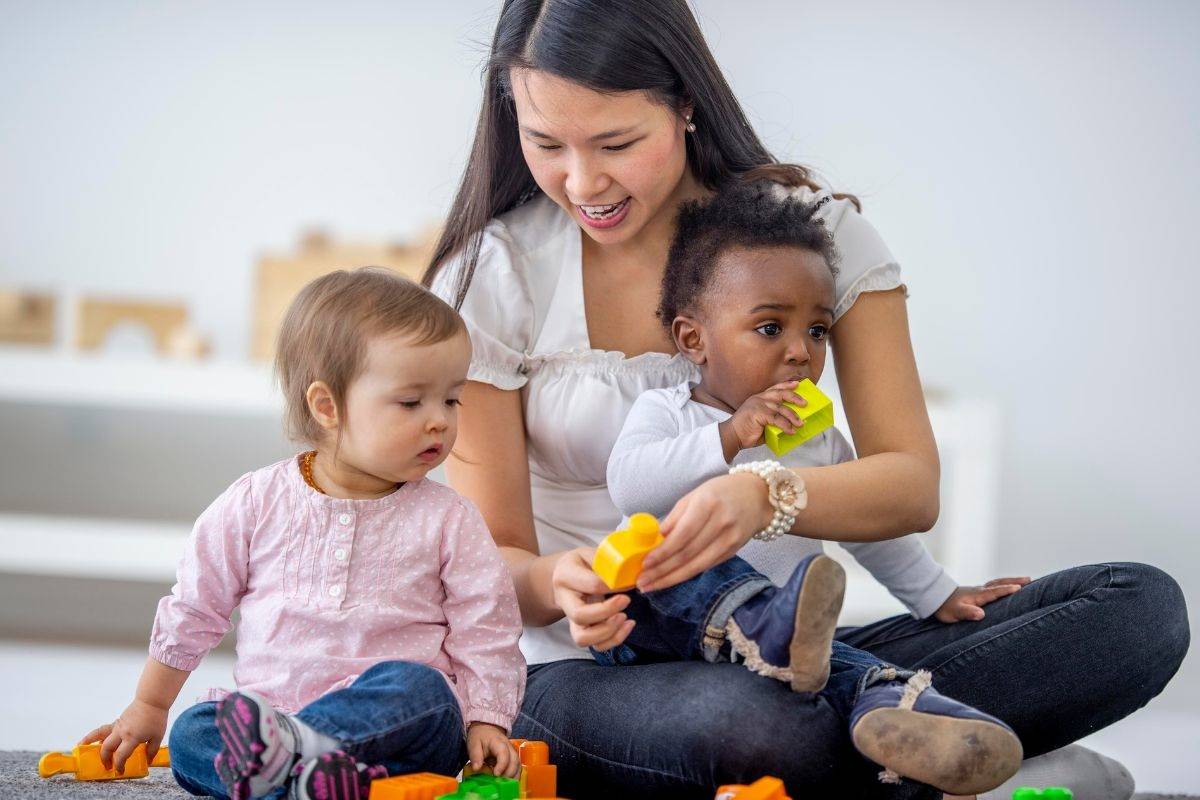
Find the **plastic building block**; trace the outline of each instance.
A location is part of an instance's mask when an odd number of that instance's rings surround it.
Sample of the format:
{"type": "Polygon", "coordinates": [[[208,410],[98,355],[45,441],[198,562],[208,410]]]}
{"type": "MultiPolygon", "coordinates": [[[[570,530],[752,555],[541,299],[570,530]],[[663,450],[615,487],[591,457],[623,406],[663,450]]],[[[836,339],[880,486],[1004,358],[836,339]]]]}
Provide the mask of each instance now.
{"type": "Polygon", "coordinates": [[[787,794],[783,783],[780,779],[767,776],[759,779],[749,786],[741,785],[726,785],[718,788],[715,800],[792,800],[787,794]]]}
{"type": "Polygon", "coordinates": [[[438,797],[457,791],[459,782],[454,778],[427,772],[423,772],[373,780],[371,784],[370,795],[371,800],[434,800],[438,797]]]}
{"type": "Polygon", "coordinates": [[[779,427],[768,425],[764,433],[765,443],[775,455],[781,456],[798,446],[819,435],[834,424],[834,414],[832,401],[809,379],[805,379],[793,390],[796,395],[807,400],[808,405],[803,407],[785,401],[784,405],[793,410],[805,424],[792,434],[786,434],[779,427]]]}
{"type": "Polygon", "coordinates": [[[609,588],[616,592],[633,588],[640,573],[645,555],[663,542],[664,538],[660,533],[657,519],[650,514],[638,513],[630,516],[628,528],[611,532],[598,546],[592,567],[609,588]]]}
{"type": "Polygon", "coordinates": [[[522,791],[520,797],[525,798],[553,798],[557,796],[557,766],[550,764],[548,745],[542,741],[529,740],[522,743],[517,747],[521,764],[522,791]]]}
{"type": "Polygon", "coordinates": [[[1043,789],[1039,789],[1028,787],[1020,787],[1015,789],[1012,796],[1013,800],[1072,800],[1074,794],[1070,789],[1062,787],[1048,787],[1043,789]]]}
{"type": "Polygon", "coordinates": [[[476,773],[465,777],[454,792],[441,795],[435,800],[519,800],[519,781],[514,779],[495,776],[484,773],[476,773]]]}
{"type": "Polygon", "coordinates": [[[105,768],[100,757],[101,743],[76,745],[70,752],[52,752],[44,754],[39,761],[38,768],[39,775],[44,778],[66,773],[73,773],[78,781],[98,781],[142,778],[148,776],[150,767],[170,767],[169,751],[167,747],[160,747],[153,760],[148,763],[145,744],[138,745],[128,758],[123,772],[119,773],[113,768],[105,768]]]}

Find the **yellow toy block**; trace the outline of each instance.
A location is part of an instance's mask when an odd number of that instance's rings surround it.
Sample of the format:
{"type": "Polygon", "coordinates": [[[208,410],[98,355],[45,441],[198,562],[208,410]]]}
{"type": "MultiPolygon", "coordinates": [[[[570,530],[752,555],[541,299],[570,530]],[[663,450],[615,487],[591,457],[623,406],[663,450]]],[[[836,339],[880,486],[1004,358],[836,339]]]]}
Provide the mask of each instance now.
{"type": "Polygon", "coordinates": [[[426,772],[372,780],[369,797],[373,800],[432,800],[445,794],[452,794],[458,790],[458,782],[455,778],[426,772]]]}
{"type": "Polygon", "coordinates": [[[785,406],[791,409],[804,421],[804,425],[791,434],[786,434],[777,426],[767,425],[764,434],[766,444],[776,456],[781,456],[822,433],[834,425],[834,413],[832,401],[810,379],[805,379],[793,390],[796,395],[807,400],[807,406],[800,406],[792,403],[784,402],[785,406]]]}
{"type": "Polygon", "coordinates": [[[598,546],[592,568],[612,591],[623,591],[634,587],[646,554],[664,542],[664,538],[660,533],[657,519],[650,514],[638,513],[630,517],[628,528],[610,533],[598,546]]]}
{"type": "Polygon", "coordinates": [[[715,800],[792,800],[787,794],[783,783],[780,779],[768,776],[759,779],[749,786],[741,785],[726,785],[718,788],[715,800]]]}
{"type": "Polygon", "coordinates": [[[48,778],[58,774],[73,773],[77,781],[98,781],[142,778],[148,776],[150,767],[170,767],[169,751],[167,747],[160,747],[153,760],[148,763],[145,744],[140,745],[129,755],[123,772],[119,773],[113,768],[105,768],[100,757],[101,743],[76,745],[70,752],[52,752],[44,754],[39,761],[38,771],[41,778],[48,778]]]}

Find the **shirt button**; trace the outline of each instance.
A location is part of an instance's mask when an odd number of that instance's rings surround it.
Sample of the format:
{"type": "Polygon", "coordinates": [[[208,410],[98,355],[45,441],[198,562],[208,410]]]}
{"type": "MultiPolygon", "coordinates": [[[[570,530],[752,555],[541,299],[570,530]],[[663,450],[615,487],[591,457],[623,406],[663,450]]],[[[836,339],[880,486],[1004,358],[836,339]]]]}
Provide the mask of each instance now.
{"type": "Polygon", "coordinates": [[[349,525],[352,520],[352,516],[347,513],[342,513],[338,518],[339,523],[343,525],[349,525]]]}
{"type": "Polygon", "coordinates": [[[340,596],[341,592],[341,587],[336,585],[329,588],[328,592],[331,597],[336,597],[340,596]]]}
{"type": "Polygon", "coordinates": [[[333,554],[335,559],[340,561],[345,560],[346,556],[346,551],[341,548],[337,548],[333,554]]]}

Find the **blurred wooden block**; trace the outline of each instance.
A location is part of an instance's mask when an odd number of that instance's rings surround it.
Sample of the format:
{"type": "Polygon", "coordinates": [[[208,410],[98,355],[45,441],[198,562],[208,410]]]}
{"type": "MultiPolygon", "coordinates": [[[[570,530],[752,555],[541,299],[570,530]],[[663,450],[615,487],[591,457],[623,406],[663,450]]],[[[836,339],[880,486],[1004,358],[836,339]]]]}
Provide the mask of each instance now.
{"type": "Polygon", "coordinates": [[[333,242],[323,233],[315,231],[304,234],[294,254],[263,256],[257,264],[252,349],[253,358],[264,360],[273,359],[278,331],[288,307],[296,295],[310,281],[336,270],[372,266],[389,268],[416,281],[420,280],[436,243],[437,230],[430,230],[411,245],[393,243],[373,244],[333,242]]]}
{"type": "Polygon", "coordinates": [[[76,340],[76,346],[83,351],[97,350],[102,348],[114,328],[128,323],[147,329],[152,336],[158,353],[164,355],[172,355],[175,350],[172,345],[180,330],[187,330],[188,311],[184,304],[133,300],[85,298],[79,301],[76,340]]]}
{"type": "Polygon", "coordinates": [[[55,325],[56,301],[53,295],[15,290],[0,290],[0,342],[22,344],[53,344],[55,337],[55,325]]]}

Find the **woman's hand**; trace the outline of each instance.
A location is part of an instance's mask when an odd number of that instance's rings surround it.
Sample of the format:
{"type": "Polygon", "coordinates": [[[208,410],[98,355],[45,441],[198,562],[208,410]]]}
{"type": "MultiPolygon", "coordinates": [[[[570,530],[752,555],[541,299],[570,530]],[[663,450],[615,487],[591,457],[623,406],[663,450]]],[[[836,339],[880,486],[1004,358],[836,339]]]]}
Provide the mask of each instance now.
{"type": "Polygon", "coordinates": [[[79,744],[102,742],[100,756],[102,764],[107,768],[115,768],[119,774],[123,772],[127,760],[136,747],[143,743],[147,743],[147,761],[153,760],[166,733],[168,711],[135,698],[112,725],[103,725],[90,732],[80,740],[79,744]]]}
{"type": "Polygon", "coordinates": [[[467,744],[468,754],[472,768],[478,771],[489,765],[493,775],[516,778],[520,765],[519,758],[505,731],[496,725],[482,722],[471,722],[467,731],[467,744]]]}
{"type": "Polygon", "coordinates": [[[577,645],[602,651],[610,649],[622,643],[636,625],[622,613],[631,601],[627,594],[614,594],[606,599],[601,599],[611,591],[592,569],[595,548],[577,548],[564,554],[555,564],[552,576],[552,583],[555,602],[568,619],[571,635],[577,645]]]}
{"type": "Polygon", "coordinates": [[[666,541],[646,556],[637,585],[644,592],[670,587],[687,580],[703,571],[732,557],[756,532],[765,528],[773,517],[774,511],[768,500],[766,483],[757,475],[745,473],[712,477],[679,500],[660,527],[666,541]]]}
{"type": "Polygon", "coordinates": [[[953,623],[959,621],[978,621],[985,617],[983,606],[1001,598],[1013,594],[1031,581],[1030,577],[1008,577],[991,580],[981,587],[974,586],[958,587],[934,614],[935,618],[944,623],[953,623]]]}

